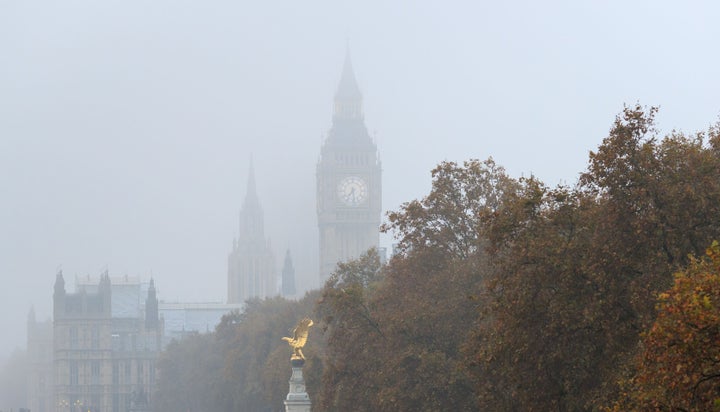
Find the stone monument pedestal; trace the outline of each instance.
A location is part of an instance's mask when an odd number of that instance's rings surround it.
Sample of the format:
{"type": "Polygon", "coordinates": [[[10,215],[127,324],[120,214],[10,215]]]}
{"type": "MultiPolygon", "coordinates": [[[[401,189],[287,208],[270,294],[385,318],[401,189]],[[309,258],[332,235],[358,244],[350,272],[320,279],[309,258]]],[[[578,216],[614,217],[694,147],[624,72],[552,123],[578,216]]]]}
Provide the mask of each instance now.
{"type": "Polygon", "coordinates": [[[298,359],[291,359],[292,373],[289,382],[289,392],[284,403],[286,412],[311,412],[311,401],[306,391],[305,384],[302,372],[302,368],[304,364],[304,359],[298,359]]]}

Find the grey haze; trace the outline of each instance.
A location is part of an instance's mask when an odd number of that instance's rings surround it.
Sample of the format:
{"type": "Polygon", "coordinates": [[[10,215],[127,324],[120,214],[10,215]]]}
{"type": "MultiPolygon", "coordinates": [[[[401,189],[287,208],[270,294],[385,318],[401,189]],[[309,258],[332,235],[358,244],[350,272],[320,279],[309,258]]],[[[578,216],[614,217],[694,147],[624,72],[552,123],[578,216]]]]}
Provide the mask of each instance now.
{"type": "MultiPolygon", "coordinates": [[[[51,316],[54,273],[61,266],[71,288],[76,275],[98,275],[106,266],[112,275],[126,274],[155,279],[159,297],[167,301],[224,301],[228,256],[238,225],[238,212],[245,194],[249,163],[252,156],[267,233],[274,245],[278,268],[287,247],[292,251],[300,289],[317,288],[318,238],[315,210],[315,168],[323,135],[330,128],[332,100],[349,40],[357,80],[363,93],[366,124],[375,135],[383,165],[383,209],[390,210],[429,191],[429,172],[438,161],[493,157],[514,176],[533,173],[550,184],[573,182],[586,165],[587,153],[598,145],[625,102],[660,105],[659,123],[662,129],[702,130],[715,121],[720,110],[718,66],[719,7],[715,2],[623,1],[468,2],[396,1],[180,1],[0,0],[0,328],[0,361],[15,347],[24,347],[26,314],[33,304],[39,320],[51,316]]],[[[385,235],[380,242],[387,247],[392,240],[385,235]]]]}

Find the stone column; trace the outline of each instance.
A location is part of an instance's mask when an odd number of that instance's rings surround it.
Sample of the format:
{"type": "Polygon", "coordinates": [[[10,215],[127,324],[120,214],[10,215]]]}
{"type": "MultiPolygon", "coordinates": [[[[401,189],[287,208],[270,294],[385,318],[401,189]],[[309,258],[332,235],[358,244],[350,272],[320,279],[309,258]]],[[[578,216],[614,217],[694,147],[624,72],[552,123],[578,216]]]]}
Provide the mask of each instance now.
{"type": "Polygon", "coordinates": [[[286,412],[311,412],[311,402],[306,390],[302,370],[304,363],[304,359],[291,359],[292,373],[289,382],[289,392],[284,403],[286,412]]]}

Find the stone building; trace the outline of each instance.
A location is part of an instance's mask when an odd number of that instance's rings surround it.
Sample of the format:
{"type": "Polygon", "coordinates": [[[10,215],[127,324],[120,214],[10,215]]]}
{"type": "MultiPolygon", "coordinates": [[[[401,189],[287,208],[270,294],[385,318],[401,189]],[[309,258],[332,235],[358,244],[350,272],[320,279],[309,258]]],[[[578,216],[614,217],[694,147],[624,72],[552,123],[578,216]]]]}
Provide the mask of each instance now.
{"type": "Polygon", "coordinates": [[[356,258],[369,249],[379,245],[379,227],[381,219],[381,167],[376,144],[369,134],[364,121],[362,106],[362,96],[356,80],[349,54],[347,54],[338,88],[334,100],[334,111],[332,119],[332,125],[322,146],[316,174],[317,184],[317,211],[320,241],[320,287],[334,270],[338,262],[356,258]]]}
{"type": "Polygon", "coordinates": [[[57,411],[125,412],[150,410],[156,377],[155,363],[162,346],[162,323],[158,315],[158,304],[154,282],[143,284],[138,279],[125,277],[111,279],[106,271],[99,279],[81,278],[76,281],[76,292],[66,293],[63,275],[60,271],[56,277],[54,290],[53,357],[54,403],[57,411]]]}

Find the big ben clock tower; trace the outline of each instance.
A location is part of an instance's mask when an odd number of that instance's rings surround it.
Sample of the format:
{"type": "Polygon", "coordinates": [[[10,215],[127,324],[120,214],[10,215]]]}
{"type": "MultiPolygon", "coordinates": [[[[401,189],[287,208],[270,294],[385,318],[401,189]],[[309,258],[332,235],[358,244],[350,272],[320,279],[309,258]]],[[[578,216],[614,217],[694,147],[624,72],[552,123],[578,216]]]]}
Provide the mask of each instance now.
{"type": "Polygon", "coordinates": [[[320,158],[317,167],[317,207],[320,242],[320,287],[324,284],[339,262],[356,258],[369,249],[379,245],[379,228],[381,216],[381,165],[378,157],[376,144],[370,136],[365,125],[362,109],[362,97],[354,75],[349,53],[346,56],[339,86],[335,95],[332,125],[322,146],[320,158]]]}

